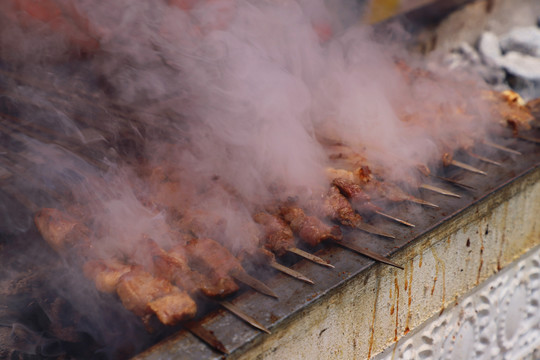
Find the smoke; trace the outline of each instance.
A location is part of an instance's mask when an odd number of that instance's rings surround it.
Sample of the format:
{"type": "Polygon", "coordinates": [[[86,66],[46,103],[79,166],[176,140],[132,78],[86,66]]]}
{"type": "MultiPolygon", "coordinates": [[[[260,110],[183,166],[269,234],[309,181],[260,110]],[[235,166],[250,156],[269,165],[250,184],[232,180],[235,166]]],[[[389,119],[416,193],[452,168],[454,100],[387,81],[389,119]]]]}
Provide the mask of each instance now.
{"type": "MultiPolygon", "coordinates": [[[[150,237],[165,249],[176,241],[168,226],[177,226],[194,214],[200,214],[197,225],[187,229],[196,235],[215,237],[235,252],[257,244],[259,237],[252,213],[293,195],[305,201],[329,187],[325,169],[332,165],[325,142],[340,143],[361,154],[376,174],[391,182],[405,182],[412,190],[420,180],[417,165],[439,166],[443,154],[485,137],[490,125],[488,107],[478,99],[482,87],[473,79],[445,73],[442,69],[418,75],[395,60],[406,55],[400,44],[376,42],[370,29],[355,23],[358,9],[350,3],[299,0],[131,1],[78,0],[74,5],[59,0],[61,7],[84,21],[74,37],[42,18],[19,22],[28,13],[5,5],[0,37],[2,59],[12,73],[34,82],[25,86],[5,75],[2,98],[32,132],[16,139],[3,133],[1,145],[17,149],[16,153],[30,161],[26,167],[34,182],[13,171],[16,187],[23,191],[35,207],[59,207],[69,212],[93,229],[97,251],[104,257],[121,254],[140,264],[151,266],[142,241],[150,237]],[[73,47],[88,56],[74,61],[73,47]]],[[[9,232],[26,228],[30,222],[15,221],[9,204],[0,205],[0,209],[10,224],[0,224],[9,232]]],[[[7,169],[15,159],[4,158],[0,166],[7,169]]],[[[421,67],[425,65],[407,57],[407,62],[421,67]]]]}

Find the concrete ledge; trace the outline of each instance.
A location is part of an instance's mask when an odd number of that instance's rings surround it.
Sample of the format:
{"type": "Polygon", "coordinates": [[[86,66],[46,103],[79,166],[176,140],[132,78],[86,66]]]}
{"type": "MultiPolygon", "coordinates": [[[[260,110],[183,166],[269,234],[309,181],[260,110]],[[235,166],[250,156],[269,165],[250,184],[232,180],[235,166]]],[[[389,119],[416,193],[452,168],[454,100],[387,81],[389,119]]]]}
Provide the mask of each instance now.
{"type": "Polygon", "coordinates": [[[358,359],[369,358],[383,351],[405,335],[435,315],[442,313],[448,306],[453,304],[463,295],[540,243],[540,223],[538,219],[540,212],[540,168],[536,167],[525,175],[504,186],[429,232],[395,255],[394,260],[406,267],[404,271],[377,265],[353,278],[338,291],[332,292],[273,330],[272,335],[266,336],[250,349],[231,355],[229,359],[358,359]]]}

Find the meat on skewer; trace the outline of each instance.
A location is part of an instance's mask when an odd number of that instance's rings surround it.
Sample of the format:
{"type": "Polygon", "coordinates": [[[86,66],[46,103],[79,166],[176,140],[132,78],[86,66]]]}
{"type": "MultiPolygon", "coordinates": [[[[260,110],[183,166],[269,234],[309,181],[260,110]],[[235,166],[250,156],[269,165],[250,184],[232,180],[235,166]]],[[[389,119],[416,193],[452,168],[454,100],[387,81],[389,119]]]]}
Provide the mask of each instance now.
{"type": "Polygon", "coordinates": [[[358,229],[373,234],[393,239],[396,237],[383,231],[365,222],[362,217],[353,208],[351,204],[346,197],[342,194],[337,186],[331,185],[329,190],[323,200],[322,204],[318,207],[315,203],[315,208],[319,208],[319,214],[339,223],[345,226],[358,229]]]}
{"type": "Polygon", "coordinates": [[[376,195],[378,200],[385,200],[393,202],[401,202],[408,201],[431,207],[438,208],[438,206],[424,200],[415,197],[406,193],[397,186],[393,184],[384,181],[380,181],[371,175],[371,173],[367,167],[363,167],[351,171],[343,169],[327,168],[327,174],[331,179],[342,178],[357,183],[368,193],[376,195]]]}
{"type": "MultiPolygon", "coordinates": [[[[94,259],[86,263],[85,270],[94,280],[98,288],[109,292],[115,290],[125,307],[139,316],[147,323],[151,315],[156,315],[161,322],[166,325],[173,325],[182,320],[193,317],[196,311],[196,304],[187,294],[164,279],[156,278],[140,268],[115,262],[108,266],[106,262],[99,262],[94,259]]],[[[91,232],[85,225],[55,209],[47,208],[38,212],[35,217],[35,223],[42,236],[53,249],[61,254],[71,254],[70,249],[77,249],[76,256],[96,258],[87,244],[91,244],[91,232]]]]}
{"type": "Polygon", "coordinates": [[[190,265],[196,270],[203,273],[207,273],[216,278],[223,278],[227,276],[231,276],[262,293],[272,297],[277,298],[277,296],[270,288],[260,281],[252,277],[245,271],[240,262],[229,250],[214,240],[207,238],[193,238],[186,243],[185,247],[186,253],[190,261],[190,265]]]}
{"type": "MultiPolygon", "coordinates": [[[[182,244],[174,246],[171,250],[167,251],[161,248],[153,240],[149,240],[148,244],[153,255],[153,262],[156,273],[177,285],[192,295],[196,295],[201,293],[211,298],[221,298],[238,291],[238,286],[232,277],[218,278],[205,275],[191,269],[188,264],[188,259],[184,248],[182,244]]],[[[271,332],[255,319],[244,312],[229,302],[219,301],[219,304],[240,318],[256,328],[268,333],[271,332]]]]}
{"type": "MultiPolygon", "coordinates": [[[[306,259],[326,267],[335,267],[318,256],[317,256],[297,248],[295,242],[293,232],[287,223],[280,217],[266,212],[259,212],[253,216],[254,220],[263,227],[263,233],[262,242],[265,249],[273,252],[278,256],[283,256],[287,251],[298,255],[306,259]]],[[[288,268],[280,269],[292,276],[307,282],[312,283],[312,281],[307,279],[301,274],[297,272],[291,274],[288,268]]],[[[273,261],[274,266],[278,263],[273,261]]]]}
{"type": "Polygon", "coordinates": [[[304,241],[311,246],[315,246],[323,241],[328,240],[332,241],[342,246],[360,254],[389,265],[397,267],[402,269],[402,267],[383,257],[367,249],[358,246],[348,241],[344,241],[340,228],[337,225],[332,227],[326,224],[316,217],[307,215],[301,208],[289,202],[280,206],[280,213],[286,222],[290,224],[292,230],[304,241]]]}
{"type": "Polygon", "coordinates": [[[339,177],[332,180],[332,185],[337,187],[351,202],[355,209],[361,212],[376,212],[381,211],[381,208],[371,202],[370,196],[364,191],[360,185],[351,180],[339,177]]]}
{"type": "Polygon", "coordinates": [[[283,256],[290,249],[295,247],[296,245],[294,241],[294,235],[291,229],[284,220],[277,216],[275,216],[265,212],[259,212],[253,216],[254,220],[264,228],[264,247],[273,252],[278,256],[283,256]]]}
{"type": "Polygon", "coordinates": [[[185,290],[191,294],[195,294],[199,292],[211,298],[220,298],[236,292],[239,288],[232,276],[227,273],[217,274],[214,264],[210,261],[205,261],[205,273],[191,269],[188,255],[184,244],[177,244],[168,251],[163,250],[153,243],[152,249],[153,257],[153,261],[155,272],[185,290]]]}
{"type": "Polygon", "coordinates": [[[140,268],[137,268],[125,274],[119,279],[116,291],[124,306],[131,311],[145,320],[145,318],[155,314],[161,322],[166,325],[174,325],[181,321],[195,317],[197,309],[196,304],[186,292],[181,290],[163,278],[156,277],[140,268]]]}
{"type": "MultiPolygon", "coordinates": [[[[331,159],[339,159],[344,161],[349,165],[362,170],[357,170],[366,174],[365,180],[375,177],[384,179],[384,175],[380,169],[374,169],[375,174],[372,175],[373,168],[364,165],[367,163],[367,159],[350,148],[344,145],[334,145],[328,148],[332,151],[338,151],[338,153],[332,153],[330,156],[331,159]]],[[[340,177],[337,182],[333,180],[333,184],[339,187],[343,194],[354,202],[355,208],[360,211],[369,211],[377,213],[383,216],[388,216],[369,201],[369,196],[364,192],[360,186],[352,181],[348,181],[340,177]]],[[[403,176],[401,181],[407,183],[412,187],[416,187],[426,189],[441,194],[455,197],[459,197],[459,195],[452,193],[448,190],[440,188],[436,186],[423,183],[419,183],[418,179],[412,176],[403,176]]],[[[416,164],[415,167],[419,173],[426,177],[431,176],[431,171],[427,165],[423,164],[416,164]]],[[[399,222],[403,222],[401,219],[395,219],[399,222]]],[[[408,161],[406,158],[399,161],[408,161]]],[[[442,164],[446,166],[451,164],[442,164]]],[[[446,153],[451,156],[450,152],[446,153]]]]}
{"type": "Polygon", "coordinates": [[[484,92],[484,98],[493,104],[493,113],[495,117],[501,119],[502,123],[510,128],[516,137],[521,131],[526,131],[531,129],[531,122],[535,119],[531,112],[531,108],[518,93],[511,90],[505,90],[507,91],[500,92],[490,91],[484,92]]]}
{"type": "Polygon", "coordinates": [[[280,208],[280,214],[284,220],[288,223],[294,233],[297,234],[300,239],[310,246],[314,247],[326,240],[339,240],[343,237],[339,226],[331,226],[326,224],[317,217],[308,215],[298,206],[288,203],[290,204],[283,204],[280,208]]]}
{"type": "MultiPolygon", "coordinates": [[[[277,270],[295,278],[310,283],[314,283],[302,274],[296,271],[278,263],[275,258],[275,255],[267,249],[259,247],[259,244],[264,244],[265,240],[256,224],[248,222],[243,226],[242,233],[246,240],[243,247],[236,255],[240,262],[246,266],[254,265],[261,266],[269,266],[277,270]]],[[[221,235],[225,230],[226,221],[218,216],[201,217],[204,212],[198,211],[189,213],[178,221],[178,225],[197,233],[207,234],[210,233],[220,236],[214,229],[220,228],[221,235]]],[[[329,266],[324,260],[295,248],[291,246],[287,251],[295,252],[302,256],[325,266],[329,266]]],[[[255,289],[257,290],[264,293],[264,289],[255,289]]],[[[256,283],[251,283],[250,287],[256,283]]],[[[238,280],[242,281],[236,276],[238,280]]]]}
{"type": "Polygon", "coordinates": [[[37,212],[34,218],[35,223],[42,236],[47,242],[56,252],[61,253],[74,252],[78,256],[87,256],[92,247],[90,239],[91,231],[83,224],[75,218],[68,215],[54,208],[44,208],[37,212]]]}

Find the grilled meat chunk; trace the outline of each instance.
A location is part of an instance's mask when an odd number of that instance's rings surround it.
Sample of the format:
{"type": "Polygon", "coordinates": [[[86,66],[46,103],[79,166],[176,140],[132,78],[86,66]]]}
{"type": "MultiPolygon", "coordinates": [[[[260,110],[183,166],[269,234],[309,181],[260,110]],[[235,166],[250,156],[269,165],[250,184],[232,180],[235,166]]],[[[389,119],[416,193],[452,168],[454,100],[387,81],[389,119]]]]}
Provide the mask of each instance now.
{"type": "Polygon", "coordinates": [[[379,180],[366,172],[366,167],[359,168],[352,171],[341,169],[327,168],[327,175],[333,179],[341,179],[358,184],[365,191],[372,195],[376,196],[375,200],[385,200],[393,202],[410,201],[413,197],[402,190],[396,185],[391,183],[379,180]]]}
{"type": "Polygon", "coordinates": [[[360,185],[348,179],[342,178],[336,178],[332,180],[332,185],[336,186],[340,191],[344,195],[350,200],[352,204],[355,209],[361,212],[374,212],[382,210],[377,206],[372,203],[369,195],[364,191],[360,185]]]}
{"type": "Polygon", "coordinates": [[[94,283],[97,289],[102,292],[115,293],[116,289],[121,277],[133,270],[133,266],[125,264],[117,260],[113,259],[108,261],[100,260],[94,260],[86,262],[83,266],[83,270],[86,277],[94,281],[94,283]]]}
{"type": "Polygon", "coordinates": [[[88,248],[91,246],[90,241],[90,230],[83,224],[79,221],[56,209],[50,208],[44,208],[37,212],[34,219],[36,226],[46,242],[58,253],[66,252],[71,249],[88,248]]]}
{"type": "Polygon", "coordinates": [[[362,217],[354,210],[349,202],[340,192],[336,186],[331,186],[327,194],[324,199],[322,206],[322,211],[325,216],[346,226],[354,227],[358,223],[362,222],[362,217]]]}
{"type": "Polygon", "coordinates": [[[300,207],[288,204],[282,206],[280,209],[280,213],[283,218],[289,225],[294,233],[296,233],[302,241],[306,242],[309,246],[315,246],[323,241],[333,239],[338,240],[342,238],[341,231],[338,226],[331,226],[326,224],[317,217],[307,215],[300,207]]]}
{"type": "Polygon", "coordinates": [[[194,238],[187,242],[185,249],[188,256],[190,267],[219,283],[229,281],[231,274],[239,272],[244,272],[242,265],[227,249],[217,242],[208,238],[194,238]]]}
{"type": "Polygon", "coordinates": [[[154,264],[156,273],[170,281],[191,294],[197,293],[199,291],[205,295],[211,297],[223,297],[236,292],[239,288],[235,281],[228,275],[224,277],[208,276],[191,269],[188,264],[188,260],[185,249],[182,245],[178,245],[167,251],[162,251],[154,256],[154,264]]]}
{"type": "Polygon", "coordinates": [[[289,248],[295,247],[293,231],[291,229],[284,220],[277,216],[264,212],[259,212],[253,216],[254,220],[263,227],[264,247],[279,256],[283,256],[289,248]]]}
{"type": "Polygon", "coordinates": [[[120,278],[116,289],[117,293],[125,308],[131,311],[143,319],[143,321],[147,321],[152,314],[155,314],[162,323],[166,325],[173,325],[183,320],[191,318],[196,314],[196,303],[191,299],[187,293],[174,286],[168,281],[162,278],[158,278],[139,268],[137,268],[125,274],[120,278]]]}
{"type": "MultiPolygon", "coordinates": [[[[156,315],[161,322],[166,325],[173,325],[182,320],[193,317],[196,312],[196,305],[189,295],[162,278],[158,278],[136,266],[128,265],[116,260],[92,260],[87,262],[82,266],[86,276],[93,280],[98,290],[106,292],[116,292],[125,307],[139,316],[147,323],[152,314],[156,315]]],[[[77,249],[76,255],[86,257],[91,249],[91,234],[89,229],[77,220],[55,209],[43,209],[35,215],[36,225],[44,238],[53,249],[62,254],[72,255],[71,250],[77,249]]]]}

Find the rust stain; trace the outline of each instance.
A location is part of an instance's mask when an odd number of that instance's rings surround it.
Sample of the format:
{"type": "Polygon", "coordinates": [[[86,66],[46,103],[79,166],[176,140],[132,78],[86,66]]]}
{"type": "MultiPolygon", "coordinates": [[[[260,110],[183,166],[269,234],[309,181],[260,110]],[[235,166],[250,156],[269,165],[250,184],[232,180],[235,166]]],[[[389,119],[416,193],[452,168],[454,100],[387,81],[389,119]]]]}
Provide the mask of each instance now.
{"type": "Polygon", "coordinates": [[[441,313],[442,313],[445,307],[446,288],[445,285],[446,281],[445,276],[445,262],[441,260],[438,256],[437,252],[435,251],[434,247],[430,247],[433,255],[435,259],[436,267],[436,275],[434,279],[434,283],[431,294],[433,295],[435,288],[436,283],[438,274],[439,274],[439,267],[442,277],[442,294],[441,313]]]}
{"type": "Polygon", "coordinates": [[[439,271],[440,263],[439,265],[440,260],[436,254],[434,249],[431,246],[431,250],[434,256],[435,260],[435,267],[436,267],[435,271],[435,275],[433,281],[433,285],[431,291],[431,296],[433,296],[436,286],[437,278],[438,280],[439,271]]]}
{"type": "Polygon", "coordinates": [[[412,294],[413,268],[414,270],[414,261],[415,260],[411,259],[409,269],[410,267],[409,280],[408,294],[407,313],[406,320],[405,324],[404,335],[408,333],[410,331],[409,326],[410,321],[412,314],[411,315],[412,294]]]}
{"type": "Polygon", "coordinates": [[[502,223],[503,225],[501,231],[502,233],[500,247],[499,252],[497,258],[497,271],[500,271],[502,268],[502,261],[504,245],[506,238],[505,239],[506,233],[506,228],[508,213],[508,202],[504,202],[503,207],[504,214],[503,217],[502,223]]]}
{"type": "MultiPolygon", "coordinates": [[[[484,241],[483,232],[479,230],[478,234],[480,238],[481,243],[480,252],[480,257],[478,270],[477,275],[476,284],[477,286],[480,282],[481,272],[483,265],[483,259],[484,245],[484,241]]],[[[488,232],[487,227],[486,229],[486,235],[488,232]]]]}
{"type": "Polygon", "coordinates": [[[371,358],[371,355],[373,347],[374,340],[375,324],[377,308],[378,299],[380,287],[380,275],[377,270],[376,278],[377,277],[375,298],[373,306],[373,314],[371,323],[370,328],[370,335],[368,353],[368,358],[371,358]]]}
{"type": "Polygon", "coordinates": [[[395,314],[395,332],[394,341],[397,341],[398,337],[399,319],[399,285],[397,275],[397,273],[395,273],[394,281],[395,287],[395,295],[396,293],[395,305],[396,309],[395,314]]]}
{"type": "Polygon", "coordinates": [[[445,308],[445,304],[446,300],[445,301],[446,295],[446,283],[445,266],[445,262],[443,261],[441,262],[442,270],[442,296],[441,309],[440,314],[441,312],[441,315],[445,308]]]}
{"type": "Polygon", "coordinates": [[[422,266],[423,256],[423,252],[420,252],[419,263],[418,267],[419,266],[420,269],[422,266]]]}

